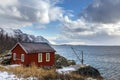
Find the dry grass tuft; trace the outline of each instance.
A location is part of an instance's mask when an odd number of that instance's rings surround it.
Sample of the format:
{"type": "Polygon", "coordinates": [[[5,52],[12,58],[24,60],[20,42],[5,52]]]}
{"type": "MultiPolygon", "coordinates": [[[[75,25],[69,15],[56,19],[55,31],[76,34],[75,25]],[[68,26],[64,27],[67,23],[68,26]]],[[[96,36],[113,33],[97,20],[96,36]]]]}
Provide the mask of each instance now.
{"type": "Polygon", "coordinates": [[[1,65],[0,66],[0,71],[3,71],[1,72],[6,71],[9,70],[5,67],[1,65]]]}
{"type": "Polygon", "coordinates": [[[50,69],[48,70],[41,68],[36,67],[33,63],[30,67],[20,66],[15,67],[11,67],[7,68],[7,69],[1,66],[0,67],[0,71],[7,71],[8,73],[12,73],[16,75],[18,78],[22,78],[27,79],[25,78],[33,77],[33,79],[36,79],[37,77],[37,80],[85,80],[85,77],[83,77],[78,74],[73,73],[63,74],[58,74],[56,71],[56,69],[50,69]]]}
{"type": "Polygon", "coordinates": [[[34,65],[33,65],[29,67],[20,66],[12,68],[11,68],[7,71],[14,74],[18,77],[21,77],[26,78],[31,77],[35,78],[33,77],[40,79],[40,80],[44,80],[45,78],[45,80],[49,79],[47,80],[51,79],[56,78],[57,74],[55,69],[46,70],[41,68],[39,68],[34,65]]]}

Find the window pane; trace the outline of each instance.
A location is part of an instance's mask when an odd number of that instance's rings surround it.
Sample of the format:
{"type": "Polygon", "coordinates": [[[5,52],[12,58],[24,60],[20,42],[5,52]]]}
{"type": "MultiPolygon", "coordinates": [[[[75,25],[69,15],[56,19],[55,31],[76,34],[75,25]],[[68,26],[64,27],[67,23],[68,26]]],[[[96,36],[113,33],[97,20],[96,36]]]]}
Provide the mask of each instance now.
{"type": "Polygon", "coordinates": [[[42,53],[39,53],[38,56],[38,62],[42,62],[42,53]]]}
{"type": "Polygon", "coordinates": [[[24,62],[24,54],[21,54],[21,61],[24,62]]]}
{"type": "Polygon", "coordinates": [[[16,60],[16,53],[13,53],[13,60],[16,60]]]}
{"type": "Polygon", "coordinates": [[[50,53],[46,53],[46,60],[47,62],[50,61],[50,53]]]}

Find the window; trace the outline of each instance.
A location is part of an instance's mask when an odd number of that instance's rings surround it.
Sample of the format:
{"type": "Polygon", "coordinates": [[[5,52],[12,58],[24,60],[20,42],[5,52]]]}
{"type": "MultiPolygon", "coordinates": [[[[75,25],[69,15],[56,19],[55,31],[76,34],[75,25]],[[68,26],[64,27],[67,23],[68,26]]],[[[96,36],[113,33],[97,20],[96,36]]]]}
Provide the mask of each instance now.
{"type": "Polygon", "coordinates": [[[42,53],[39,53],[38,56],[38,62],[42,62],[42,53]]]}
{"type": "Polygon", "coordinates": [[[46,53],[46,61],[49,62],[50,60],[50,53],[46,53]]]}
{"type": "Polygon", "coordinates": [[[16,60],[16,53],[13,53],[13,60],[16,60]]]}
{"type": "Polygon", "coordinates": [[[21,61],[24,62],[24,54],[21,54],[21,61]]]}

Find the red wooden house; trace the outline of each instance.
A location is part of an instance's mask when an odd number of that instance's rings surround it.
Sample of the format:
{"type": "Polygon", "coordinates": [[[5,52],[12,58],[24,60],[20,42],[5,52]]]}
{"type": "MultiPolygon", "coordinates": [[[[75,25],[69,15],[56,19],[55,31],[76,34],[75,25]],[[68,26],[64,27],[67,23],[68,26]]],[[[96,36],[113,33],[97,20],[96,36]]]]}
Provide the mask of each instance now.
{"type": "Polygon", "coordinates": [[[30,64],[34,63],[38,66],[40,67],[41,66],[50,66],[54,65],[55,50],[48,44],[46,43],[17,43],[13,49],[11,50],[12,56],[12,64],[22,64],[26,66],[30,65],[30,64]]]}

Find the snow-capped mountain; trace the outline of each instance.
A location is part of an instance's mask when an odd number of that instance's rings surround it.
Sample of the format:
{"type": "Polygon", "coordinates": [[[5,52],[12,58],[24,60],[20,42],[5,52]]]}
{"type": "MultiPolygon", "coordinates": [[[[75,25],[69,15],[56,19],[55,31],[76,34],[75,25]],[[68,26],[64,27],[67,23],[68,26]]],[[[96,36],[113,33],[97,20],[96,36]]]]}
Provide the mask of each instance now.
{"type": "Polygon", "coordinates": [[[23,42],[45,42],[49,43],[49,41],[43,37],[41,36],[36,36],[24,33],[19,29],[3,28],[0,28],[0,33],[6,35],[10,36],[11,37],[17,38],[21,38],[23,42]]]}

